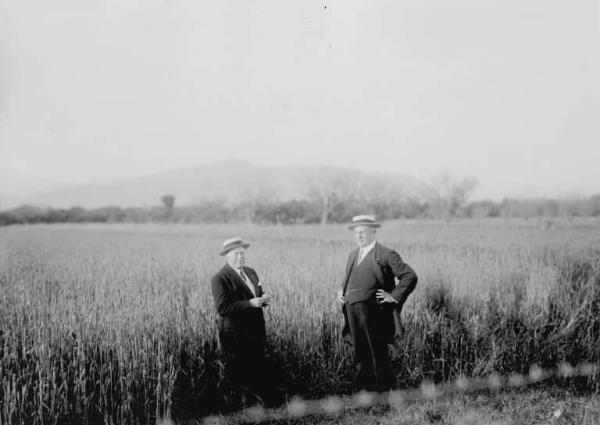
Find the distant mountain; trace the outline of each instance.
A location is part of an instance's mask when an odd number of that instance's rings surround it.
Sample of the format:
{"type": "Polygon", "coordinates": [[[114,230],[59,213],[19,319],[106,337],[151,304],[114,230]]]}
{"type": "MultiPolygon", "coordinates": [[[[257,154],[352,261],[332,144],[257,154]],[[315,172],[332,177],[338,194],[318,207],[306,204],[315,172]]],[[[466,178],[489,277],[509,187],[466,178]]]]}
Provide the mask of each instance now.
{"type": "MultiPolygon", "coordinates": [[[[310,184],[321,178],[346,172],[351,170],[335,167],[299,166],[257,166],[243,160],[226,160],[189,168],[165,171],[134,178],[114,180],[57,190],[48,191],[20,199],[20,203],[26,203],[39,206],[64,207],[79,206],[89,208],[112,205],[126,206],[146,206],[159,205],[161,196],[168,193],[175,196],[176,205],[189,205],[204,199],[223,198],[234,202],[258,198],[286,200],[305,197],[310,184]]],[[[405,175],[389,173],[359,173],[370,181],[377,180],[400,187],[406,195],[419,193],[423,186],[421,182],[405,175]]]]}
{"type": "Polygon", "coordinates": [[[29,199],[33,199],[37,194],[60,190],[69,187],[67,183],[57,180],[33,176],[11,168],[0,167],[0,210],[12,207],[24,203],[29,199]]]}

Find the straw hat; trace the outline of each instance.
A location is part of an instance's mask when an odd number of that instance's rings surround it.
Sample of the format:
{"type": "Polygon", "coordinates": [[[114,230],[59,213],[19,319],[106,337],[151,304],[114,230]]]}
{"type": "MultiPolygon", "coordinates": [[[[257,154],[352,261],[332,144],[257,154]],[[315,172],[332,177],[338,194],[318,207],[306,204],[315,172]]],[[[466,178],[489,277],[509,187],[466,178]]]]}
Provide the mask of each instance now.
{"type": "Polygon", "coordinates": [[[381,227],[381,224],[377,223],[374,215],[358,215],[353,217],[352,222],[347,228],[351,230],[359,226],[365,226],[370,227],[377,228],[381,227]]]}
{"type": "Polygon", "coordinates": [[[249,247],[251,245],[247,243],[244,243],[242,239],[239,237],[234,237],[229,239],[228,239],[223,242],[222,250],[220,254],[222,256],[226,255],[231,250],[236,248],[241,247],[245,249],[249,247]]]}

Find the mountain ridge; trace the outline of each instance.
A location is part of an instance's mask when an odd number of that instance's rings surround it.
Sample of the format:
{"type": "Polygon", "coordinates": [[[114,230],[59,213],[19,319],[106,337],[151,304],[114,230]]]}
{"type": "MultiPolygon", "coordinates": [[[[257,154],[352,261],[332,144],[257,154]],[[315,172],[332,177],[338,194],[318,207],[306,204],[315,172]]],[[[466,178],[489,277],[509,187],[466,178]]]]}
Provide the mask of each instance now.
{"type": "Polygon", "coordinates": [[[415,195],[421,191],[424,185],[421,181],[399,173],[368,172],[344,167],[303,165],[285,166],[261,166],[242,159],[230,159],[202,164],[197,166],[159,171],[135,177],[106,180],[53,190],[45,191],[23,197],[4,200],[2,208],[12,207],[22,203],[44,207],[66,208],[76,206],[91,208],[112,205],[118,205],[123,207],[160,205],[160,196],[171,193],[175,198],[177,205],[190,205],[206,199],[223,198],[231,202],[236,202],[258,198],[285,200],[306,198],[310,186],[318,183],[319,179],[326,179],[330,176],[354,175],[364,179],[398,187],[408,196],[415,195]]]}

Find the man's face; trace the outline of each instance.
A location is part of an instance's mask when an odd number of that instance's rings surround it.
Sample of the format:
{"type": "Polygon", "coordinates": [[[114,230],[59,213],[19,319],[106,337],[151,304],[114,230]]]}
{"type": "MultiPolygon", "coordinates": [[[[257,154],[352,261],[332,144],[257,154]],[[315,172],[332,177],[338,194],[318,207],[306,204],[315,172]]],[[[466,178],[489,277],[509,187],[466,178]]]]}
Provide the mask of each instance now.
{"type": "Polygon", "coordinates": [[[245,265],[245,248],[239,247],[228,252],[225,256],[227,263],[234,268],[239,269],[245,265]]]}
{"type": "Polygon", "coordinates": [[[359,226],[354,228],[354,237],[356,242],[359,247],[365,247],[372,243],[375,239],[375,229],[371,227],[367,226],[359,226]]]}

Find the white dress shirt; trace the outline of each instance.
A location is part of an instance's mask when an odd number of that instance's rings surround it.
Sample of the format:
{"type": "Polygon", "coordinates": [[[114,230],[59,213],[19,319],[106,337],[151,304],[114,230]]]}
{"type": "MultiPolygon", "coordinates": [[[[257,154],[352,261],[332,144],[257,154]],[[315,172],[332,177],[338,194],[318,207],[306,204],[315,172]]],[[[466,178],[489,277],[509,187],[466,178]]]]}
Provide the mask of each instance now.
{"type": "Polygon", "coordinates": [[[359,253],[357,257],[357,264],[359,264],[374,247],[377,241],[373,241],[373,242],[365,247],[361,248],[360,247],[359,253]]]}

